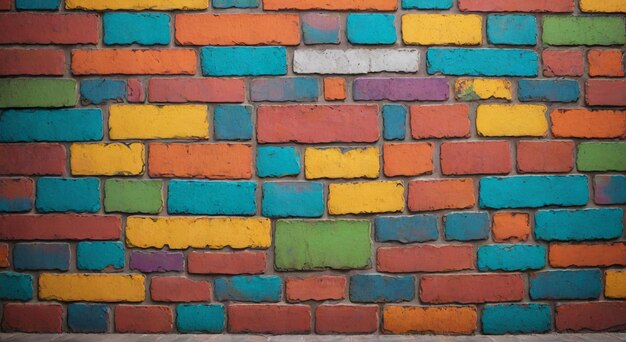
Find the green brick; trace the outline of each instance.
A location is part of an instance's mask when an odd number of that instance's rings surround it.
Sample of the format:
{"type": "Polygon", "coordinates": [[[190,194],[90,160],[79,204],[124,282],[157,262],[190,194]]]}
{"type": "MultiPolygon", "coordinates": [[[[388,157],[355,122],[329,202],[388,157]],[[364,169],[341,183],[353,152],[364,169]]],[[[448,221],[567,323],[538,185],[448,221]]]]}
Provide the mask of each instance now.
{"type": "Polygon", "coordinates": [[[619,143],[608,142],[604,143],[582,143],[578,146],[577,161],[577,165],[578,171],[626,171],[626,143],[622,142],[619,143]]]}
{"type": "Polygon", "coordinates": [[[609,45],[626,44],[626,31],[623,17],[583,17],[561,16],[549,16],[544,18],[543,25],[543,43],[550,45],[609,45]]]}
{"type": "Polygon", "coordinates": [[[162,185],[161,181],[138,180],[124,180],[112,179],[105,182],[105,211],[110,212],[139,213],[157,213],[161,211],[163,203],[162,196],[162,185]]]}
{"type": "Polygon", "coordinates": [[[75,106],[77,102],[76,80],[70,79],[0,79],[0,108],[37,107],[68,107],[75,106]]]}
{"type": "Polygon", "coordinates": [[[370,228],[370,221],[348,220],[306,221],[300,220],[278,220],[276,224],[275,241],[275,266],[277,270],[311,270],[328,268],[337,269],[361,269],[370,266],[371,249],[370,228]]]}

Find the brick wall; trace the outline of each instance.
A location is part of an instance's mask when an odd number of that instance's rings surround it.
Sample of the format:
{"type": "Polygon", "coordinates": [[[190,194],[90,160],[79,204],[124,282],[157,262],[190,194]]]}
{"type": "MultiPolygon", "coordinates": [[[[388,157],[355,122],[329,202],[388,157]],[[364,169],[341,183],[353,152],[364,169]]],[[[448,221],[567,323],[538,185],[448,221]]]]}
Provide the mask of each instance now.
{"type": "Polygon", "coordinates": [[[626,330],[626,243],[624,233],[624,205],[626,201],[626,83],[624,72],[625,0],[275,0],[28,0],[0,0],[0,291],[3,332],[358,334],[495,334],[626,330]]]}

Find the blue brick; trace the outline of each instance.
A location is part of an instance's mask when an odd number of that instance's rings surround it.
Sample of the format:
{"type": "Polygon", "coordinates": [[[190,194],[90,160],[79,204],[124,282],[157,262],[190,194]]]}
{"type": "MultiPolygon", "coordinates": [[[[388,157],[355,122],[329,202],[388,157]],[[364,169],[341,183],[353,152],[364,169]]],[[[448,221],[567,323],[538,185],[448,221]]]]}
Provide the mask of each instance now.
{"type": "Polygon", "coordinates": [[[319,95],[319,87],[317,78],[307,77],[289,77],[287,78],[272,78],[256,79],[252,80],[251,91],[251,97],[252,101],[287,102],[317,102],[319,95]]]}
{"type": "Polygon", "coordinates": [[[201,62],[202,72],[204,76],[250,76],[273,75],[287,75],[287,59],[286,48],[282,47],[205,47],[201,49],[201,62]]]}
{"type": "Polygon", "coordinates": [[[437,215],[414,215],[412,216],[379,216],[375,218],[375,230],[376,240],[380,242],[393,242],[395,241],[405,243],[432,241],[438,240],[437,215]]]}
{"type": "Polygon", "coordinates": [[[383,105],[382,111],[383,117],[383,136],[385,140],[405,140],[406,124],[406,120],[407,110],[405,106],[399,105],[383,105]]]}
{"type": "Polygon", "coordinates": [[[168,188],[168,213],[173,214],[191,214],[214,215],[254,215],[256,212],[256,201],[255,196],[256,186],[256,182],[238,182],[216,181],[186,180],[170,180],[168,188]]]}
{"type": "Polygon", "coordinates": [[[107,332],[109,319],[109,309],[107,305],[99,304],[92,304],[76,303],[68,305],[67,321],[70,331],[77,333],[102,333],[107,332]]]}
{"type": "Polygon", "coordinates": [[[140,45],[168,45],[170,41],[170,18],[168,14],[160,13],[148,13],[144,12],[138,13],[110,12],[104,14],[103,21],[104,44],[108,45],[121,44],[127,45],[136,43],[140,45]]]}
{"type": "Polygon", "coordinates": [[[502,177],[485,177],[480,180],[479,195],[479,207],[500,209],[507,208],[535,208],[552,205],[563,206],[571,206],[586,205],[589,199],[588,180],[586,176],[579,176],[524,176],[502,177]]]}
{"type": "Polygon", "coordinates": [[[259,7],[259,0],[213,0],[212,2],[213,8],[225,9],[226,8],[255,8],[259,7]]]}
{"type": "Polygon", "coordinates": [[[459,212],[457,213],[451,213],[445,216],[444,223],[444,234],[446,240],[468,241],[477,240],[483,240],[489,238],[490,226],[489,216],[487,212],[459,212]]]}
{"type": "Polygon", "coordinates": [[[544,333],[551,330],[553,316],[549,304],[498,304],[496,305],[486,305],[483,310],[482,317],[482,330],[484,334],[519,334],[544,333]]]}
{"type": "Polygon", "coordinates": [[[488,41],[492,44],[523,45],[535,45],[537,40],[537,25],[535,16],[531,15],[490,15],[487,19],[487,33],[488,41]]]}
{"type": "Polygon", "coordinates": [[[353,44],[394,44],[397,38],[396,34],[395,23],[394,25],[395,16],[391,14],[348,14],[347,19],[347,26],[346,31],[349,42],[353,44]]]}
{"type": "Polygon", "coordinates": [[[359,274],[350,277],[350,301],[358,303],[371,302],[396,302],[409,301],[413,299],[415,294],[415,282],[413,276],[386,276],[374,274],[359,274]]]}
{"type": "Polygon", "coordinates": [[[17,10],[58,10],[61,0],[16,0],[15,5],[17,10]]]}
{"type": "Polygon", "coordinates": [[[122,102],[127,97],[127,88],[126,81],[122,80],[104,79],[88,79],[80,81],[80,93],[82,102],[88,104],[101,104],[107,101],[122,102]]]}
{"type": "Polygon", "coordinates": [[[499,244],[497,245],[488,245],[480,246],[477,253],[478,267],[480,271],[519,271],[533,269],[541,269],[545,266],[546,260],[546,249],[544,246],[534,245],[510,244],[499,244]]]}
{"type": "Polygon", "coordinates": [[[224,331],[225,325],[225,311],[223,306],[218,304],[182,304],[177,306],[176,311],[176,325],[179,332],[186,333],[220,333],[224,331]]]}
{"type": "Polygon", "coordinates": [[[560,210],[552,210],[538,211],[535,216],[535,237],[537,240],[552,241],[574,241],[597,240],[607,240],[619,238],[623,232],[623,223],[622,219],[624,214],[623,209],[613,208],[608,209],[560,210]]]}
{"type": "Polygon", "coordinates": [[[575,102],[578,100],[580,91],[578,81],[572,80],[520,80],[518,84],[518,92],[519,100],[523,102],[575,102]]]}
{"type": "Polygon", "coordinates": [[[13,248],[13,265],[16,270],[54,270],[67,271],[69,268],[70,248],[68,243],[16,243],[13,248]]]}
{"type": "Polygon", "coordinates": [[[81,270],[99,271],[109,267],[120,269],[124,267],[125,263],[125,255],[124,244],[119,241],[98,241],[96,242],[80,242],[77,246],[77,268],[81,270]]]}
{"type": "Polygon", "coordinates": [[[221,301],[229,300],[232,301],[258,302],[278,302],[281,296],[282,286],[281,278],[277,276],[235,276],[226,278],[218,278],[214,280],[214,290],[216,300],[221,301]]]}
{"type": "Polygon", "coordinates": [[[29,198],[8,198],[4,197],[4,198],[0,197],[0,212],[29,212],[32,208],[32,200],[29,198]]]}
{"type": "Polygon", "coordinates": [[[294,147],[285,147],[261,146],[257,148],[257,175],[260,177],[280,177],[284,176],[297,175],[300,173],[301,165],[300,159],[301,159],[299,151],[294,147]]]}
{"type": "Polygon", "coordinates": [[[530,50],[508,49],[464,48],[429,48],[427,52],[427,65],[429,74],[441,73],[447,75],[490,76],[521,76],[536,77],[538,74],[538,56],[535,52],[530,50]]]}
{"type": "Polygon", "coordinates": [[[252,128],[252,106],[244,105],[219,105],[215,107],[214,114],[215,138],[219,140],[250,140],[252,137],[253,126],[252,128]]]}
{"type": "Polygon", "coordinates": [[[33,279],[32,275],[13,272],[0,272],[0,299],[4,300],[27,301],[31,300],[33,297],[33,279]]]}
{"type": "Polygon", "coordinates": [[[453,5],[453,0],[402,0],[402,8],[405,9],[450,9],[453,5]]]}
{"type": "Polygon", "coordinates": [[[270,217],[321,217],[324,212],[324,207],[323,184],[315,182],[287,182],[277,183],[263,183],[263,193],[262,210],[263,216],[270,217]]]}
{"type": "Polygon", "coordinates": [[[602,272],[599,270],[558,270],[552,271],[540,272],[530,275],[530,298],[534,300],[547,299],[557,300],[562,299],[598,299],[602,291],[602,272]]]}
{"type": "Polygon", "coordinates": [[[68,211],[79,212],[98,212],[100,209],[100,180],[97,178],[64,178],[42,177],[37,180],[35,205],[38,211],[43,212],[64,212],[68,211]]]}
{"type": "Polygon", "coordinates": [[[35,142],[44,141],[48,142],[81,141],[94,141],[101,140],[103,136],[102,114],[100,109],[64,109],[50,110],[43,109],[39,110],[7,110],[0,113],[0,142],[35,142]]]}
{"type": "Polygon", "coordinates": [[[626,204],[626,175],[600,175],[595,177],[594,178],[594,201],[598,204],[626,204]]]}
{"type": "Polygon", "coordinates": [[[305,44],[309,45],[312,44],[339,44],[339,32],[340,28],[339,21],[339,16],[332,14],[331,15],[315,13],[309,13],[301,16],[302,24],[303,40],[305,44]]]}

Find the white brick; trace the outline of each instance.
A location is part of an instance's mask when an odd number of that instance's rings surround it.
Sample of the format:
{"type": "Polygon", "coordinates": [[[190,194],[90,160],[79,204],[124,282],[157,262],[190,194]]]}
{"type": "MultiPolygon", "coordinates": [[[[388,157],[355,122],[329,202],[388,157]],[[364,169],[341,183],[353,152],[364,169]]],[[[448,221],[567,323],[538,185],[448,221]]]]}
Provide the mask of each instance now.
{"type": "Polygon", "coordinates": [[[295,73],[304,74],[361,74],[377,72],[417,72],[419,63],[419,51],[416,49],[359,49],[341,50],[335,49],[331,50],[295,49],[293,69],[295,73]]]}

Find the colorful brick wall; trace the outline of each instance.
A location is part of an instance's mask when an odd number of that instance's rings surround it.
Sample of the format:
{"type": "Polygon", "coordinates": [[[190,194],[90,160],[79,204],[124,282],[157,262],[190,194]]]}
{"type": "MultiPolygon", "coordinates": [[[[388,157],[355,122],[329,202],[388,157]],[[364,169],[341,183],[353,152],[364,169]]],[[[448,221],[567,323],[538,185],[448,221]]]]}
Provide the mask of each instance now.
{"type": "Polygon", "coordinates": [[[626,201],[626,80],[624,70],[626,0],[277,0],[43,0],[0,0],[0,289],[2,332],[357,334],[497,334],[626,330],[626,242],[624,232],[624,205],[626,201]]]}

